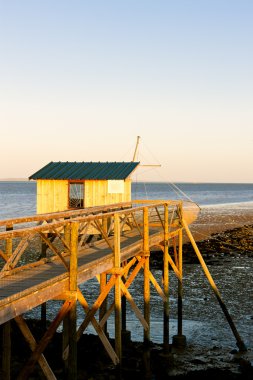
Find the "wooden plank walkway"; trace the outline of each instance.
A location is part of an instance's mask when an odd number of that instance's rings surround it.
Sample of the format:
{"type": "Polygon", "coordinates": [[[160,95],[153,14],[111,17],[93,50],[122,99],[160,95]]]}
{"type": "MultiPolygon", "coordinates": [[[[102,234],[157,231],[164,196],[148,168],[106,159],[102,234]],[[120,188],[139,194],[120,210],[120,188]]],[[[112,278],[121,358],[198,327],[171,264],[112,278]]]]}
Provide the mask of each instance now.
{"type": "MultiPolygon", "coordinates": [[[[0,279],[0,321],[3,323],[20,315],[35,307],[68,291],[69,287],[69,273],[63,265],[60,259],[40,265],[36,267],[30,268],[0,279]]],[[[78,284],[85,282],[99,274],[111,270],[114,266],[114,256],[112,251],[104,240],[93,242],[93,246],[88,248],[79,250],[78,255],[78,284]]],[[[142,240],[137,230],[134,230],[124,234],[121,240],[121,263],[132,257],[141,253],[142,249],[142,240]]],[[[154,229],[150,231],[150,246],[156,245],[162,240],[161,232],[154,229]]],[[[70,257],[66,257],[67,264],[70,257]]],[[[110,242],[114,239],[110,237],[110,242]]]]}

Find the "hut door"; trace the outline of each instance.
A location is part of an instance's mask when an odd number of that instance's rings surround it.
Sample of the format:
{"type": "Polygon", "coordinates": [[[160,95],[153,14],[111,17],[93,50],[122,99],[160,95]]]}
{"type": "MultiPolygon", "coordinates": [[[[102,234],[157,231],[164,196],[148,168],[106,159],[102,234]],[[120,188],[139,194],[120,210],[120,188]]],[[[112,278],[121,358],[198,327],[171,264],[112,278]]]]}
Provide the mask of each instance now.
{"type": "Polygon", "coordinates": [[[84,184],[79,182],[72,182],[70,183],[69,184],[69,208],[83,208],[84,206],[84,184]]]}

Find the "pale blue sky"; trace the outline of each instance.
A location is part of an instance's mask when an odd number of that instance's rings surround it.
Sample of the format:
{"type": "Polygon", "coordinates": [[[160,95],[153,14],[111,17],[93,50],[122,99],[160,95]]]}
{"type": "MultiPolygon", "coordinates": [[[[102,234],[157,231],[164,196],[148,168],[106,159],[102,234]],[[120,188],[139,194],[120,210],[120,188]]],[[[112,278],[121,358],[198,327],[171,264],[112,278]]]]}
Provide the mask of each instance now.
{"type": "Polygon", "coordinates": [[[1,129],[0,178],[11,177],[27,177],[50,161],[131,161],[137,134],[141,136],[140,156],[142,163],[162,163],[161,169],[139,169],[138,176],[140,180],[148,179],[169,181],[240,182],[253,182],[252,168],[253,164],[253,1],[241,0],[181,0],[69,1],[60,0],[26,1],[0,0],[0,125],[1,129]]]}

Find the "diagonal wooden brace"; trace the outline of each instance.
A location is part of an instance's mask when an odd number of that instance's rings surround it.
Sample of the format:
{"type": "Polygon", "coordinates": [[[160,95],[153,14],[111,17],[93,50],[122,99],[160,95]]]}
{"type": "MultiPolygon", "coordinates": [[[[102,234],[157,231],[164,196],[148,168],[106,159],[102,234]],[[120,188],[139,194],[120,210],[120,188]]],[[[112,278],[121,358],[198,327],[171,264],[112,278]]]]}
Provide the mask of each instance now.
{"type": "Polygon", "coordinates": [[[17,379],[18,380],[24,380],[28,379],[34,368],[34,367],[40,356],[47,346],[53,337],[58,327],[67,313],[69,312],[74,302],[70,300],[66,300],[57,315],[44,335],[41,340],[36,347],[27,363],[21,371],[17,379]]]}
{"type": "Polygon", "coordinates": [[[112,275],[110,279],[107,283],[104,289],[103,293],[101,293],[95,302],[90,310],[88,311],[86,316],[84,320],[80,326],[77,332],[77,340],[79,340],[82,334],[85,330],[90,322],[92,317],[94,317],[95,314],[107,296],[111,289],[115,284],[116,279],[117,275],[112,275]]]}
{"type": "MultiPolygon", "coordinates": [[[[22,316],[17,316],[16,318],[15,316],[15,321],[17,324],[25,339],[33,352],[36,349],[37,345],[37,343],[30,330],[22,316]]],[[[38,359],[38,362],[45,376],[48,380],[56,380],[56,378],[47,361],[43,354],[41,354],[38,359]]]]}

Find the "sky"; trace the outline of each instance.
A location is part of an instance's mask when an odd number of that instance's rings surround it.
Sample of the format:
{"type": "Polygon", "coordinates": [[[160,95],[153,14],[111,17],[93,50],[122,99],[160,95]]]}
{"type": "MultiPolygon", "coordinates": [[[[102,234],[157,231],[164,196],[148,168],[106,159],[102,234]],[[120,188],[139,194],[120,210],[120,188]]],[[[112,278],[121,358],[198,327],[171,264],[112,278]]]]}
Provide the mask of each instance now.
{"type": "Polygon", "coordinates": [[[1,134],[0,165],[0,178],[26,178],[51,161],[132,161],[137,136],[141,136],[137,158],[144,164],[161,164],[161,167],[143,167],[138,170],[138,180],[201,182],[253,182],[253,21],[253,1],[249,0],[100,0],[49,0],[38,1],[30,0],[0,0],[0,130],[1,134]]]}

